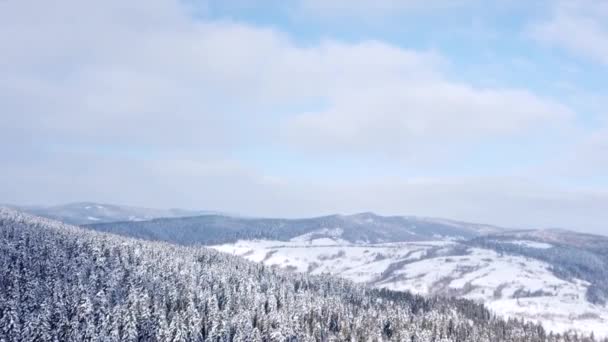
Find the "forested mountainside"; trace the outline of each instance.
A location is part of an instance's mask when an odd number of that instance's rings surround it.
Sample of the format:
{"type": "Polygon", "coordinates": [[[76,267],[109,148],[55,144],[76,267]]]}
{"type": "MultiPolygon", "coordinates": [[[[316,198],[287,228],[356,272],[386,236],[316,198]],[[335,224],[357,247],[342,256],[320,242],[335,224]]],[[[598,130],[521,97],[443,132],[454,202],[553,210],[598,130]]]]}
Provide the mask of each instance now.
{"type": "Polygon", "coordinates": [[[156,218],[163,217],[170,218],[214,214],[214,212],[206,211],[198,211],[178,209],[156,209],[110,204],[91,202],[77,202],[60,205],[48,206],[8,206],[17,210],[29,213],[38,216],[54,219],[71,224],[82,224],[125,221],[135,221],[150,220],[156,218]]]}
{"type": "Polygon", "coordinates": [[[5,341],[339,341],[572,341],[589,340],[574,336],[547,335],[540,326],[515,320],[506,321],[495,318],[481,305],[466,300],[425,298],[405,293],[371,289],[329,276],[314,276],[280,271],[201,247],[186,247],[114,236],[90,231],[6,209],[0,210],[0,340],[5,341]]]}
{"type": "Polygon", "coordinates": [[[196,244],[208,245],[234,242],[238,240],[263,239],[287,241],[292,238],[306,234],[317,236],[338,235],[341,239],[351,242],[375,243],[397,241],[419,241],[446,238],[464,239],[504,231],[504,229],[493,226],[438,219],[397,216],[381,216],[370,213],[363,213],[352,215],[334,215],[316,218],[296,219],[275,219],[236,217],[220,215],[208,215],[197,217],[171,218],[162,218],[139,222],[124,222],[104,224],[93,224],[86,226],[95,230],[152,240],[164,241],[187,245],[196,244]]]}

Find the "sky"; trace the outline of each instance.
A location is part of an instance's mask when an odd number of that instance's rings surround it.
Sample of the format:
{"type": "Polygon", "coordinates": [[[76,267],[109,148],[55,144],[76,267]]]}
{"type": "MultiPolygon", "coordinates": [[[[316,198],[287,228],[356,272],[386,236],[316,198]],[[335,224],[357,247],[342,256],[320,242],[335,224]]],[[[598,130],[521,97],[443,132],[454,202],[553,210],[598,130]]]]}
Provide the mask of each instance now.
{"type": "Polygon", "coordinates": [[[0,11],[0,203],[49,205],[78,201],[94,201],[160,208],[175,207],[223,211],[255,216],[298,217],[361,212],[429,216],[530,228],[558,227],[608,234],[608,2],[597,0],[558,1],[480,0],[230,0],[153,0],[57,1],[1,0],[0,11]]]}

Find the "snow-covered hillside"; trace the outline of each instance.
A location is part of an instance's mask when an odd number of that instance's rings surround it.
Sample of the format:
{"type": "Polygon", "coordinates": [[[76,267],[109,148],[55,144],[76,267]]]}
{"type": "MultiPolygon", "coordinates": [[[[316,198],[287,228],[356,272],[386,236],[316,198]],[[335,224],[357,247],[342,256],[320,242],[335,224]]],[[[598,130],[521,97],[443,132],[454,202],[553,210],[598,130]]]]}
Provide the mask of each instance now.
{"type": "MultiPolygon", "coordinates": [[[[586,292],[589,284],[579,279],[561,279],[555,275],[548,263],[521,255],[501,253],[491,249],[474,247],[455,240],[382,243],[381,244],[351,243],[340,238],[339,231],[333,230],[325,236],[309,234],[286,241],[256,240],[239,241],[235,243],[213,246],[217,250],[244,257],[250,260],[295,271],[314,274],[331,273],[354,281],[392,290],[409,290],[418,294],[461,297],[485,303],[498,315],[541,322],[547,329],[557,332],[572,330],[594,332],[596,336],[608,336],[608,307],[586,301],[586,292]]],[[[515,245],[542,250],[552,248],[550,244],[520,239],[509,242],[515,245]]]]}

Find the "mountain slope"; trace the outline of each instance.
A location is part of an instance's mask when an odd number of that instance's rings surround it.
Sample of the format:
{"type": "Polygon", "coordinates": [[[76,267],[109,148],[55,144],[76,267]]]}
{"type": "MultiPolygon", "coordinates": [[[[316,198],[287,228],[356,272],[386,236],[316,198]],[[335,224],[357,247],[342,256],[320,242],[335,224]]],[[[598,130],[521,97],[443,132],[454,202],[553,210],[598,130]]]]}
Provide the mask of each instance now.
{"type": "Polygon", "coordinates": [[[45,207],[39,206],[11,206],[16,209],[35,215],[58,220],[67,223],[80,225],[84,224],[125,221],[139,221],[148,220],[161,217],[175,217],[196,216],[210,214],[213,212],[183,210],[181,209],[168,209],[166,210],[145,208],[88,202],[81,202],[62,205],[45,207]]]}
{"type": "Polygon", "coordinates": [[[463,239],[476,237],[491,233],[503,232],[504,229],[492,226],[445,220],[413,217],[393,216],[386,217],[368,213],[351,215],[335,215],[322,217],[301,219],[277,219],[237,217],[218,215],[208,215],[200,217],[170,218],[163,218],[140,222],[126,222],[107,224],[93,224],[86,226],[95,230],[148,239],[187,244],[218,244],[236,241],[240,239],[265,239],[287,241],[297,236],[306,235],[311,238],[317,238],[327,236],[333,237],[338,236],[343,240],[355,243],[374,243],[398,241],[422,241],[442,239],[463,239]]]}
{"type": "MultiPolygon", "coordinates": [[[[374,290],[334,278],[280,272],[224,254],[203,248],[180,247],[168,244],[147,242],[87,231],[78,228],[0,208],[0,269],[4,271],[0,283],[0,340],[15,341],[51,340],[72,341],[92,340],[149,341],[315,341],[341,340],[456,341],[566,341],[560,336],[546,336],[541,327],[516,321],[504,321],[492,318],[482,306],[464,300],[430,299],[384,290],[374,290]]],[[[580,340],[572,335],[567,341],[580,340]]]]}

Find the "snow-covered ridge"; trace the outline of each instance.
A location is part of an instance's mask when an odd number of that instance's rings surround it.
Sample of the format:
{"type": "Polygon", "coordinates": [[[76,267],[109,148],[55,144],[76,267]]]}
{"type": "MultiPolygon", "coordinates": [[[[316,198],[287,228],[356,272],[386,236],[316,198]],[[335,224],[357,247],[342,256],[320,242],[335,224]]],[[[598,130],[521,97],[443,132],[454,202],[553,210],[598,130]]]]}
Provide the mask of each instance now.
{"type": "Polygon", "coordinates": [[[345,231],[341,228],[337,227],[332,229],[324,228],[307,233],[295,237],[289,240],[295,242],[302,242],[307,241],[312,243],[312,240],[317,240],[315,241],[318,245],[320,239],[316,238],[321,236],[326,238],[329,243],[334,243],[338,242],[343,243],[348,243],[347,241],[340,239],[340,238],[345,231]]]}

